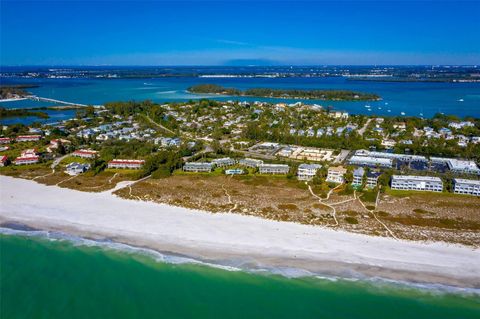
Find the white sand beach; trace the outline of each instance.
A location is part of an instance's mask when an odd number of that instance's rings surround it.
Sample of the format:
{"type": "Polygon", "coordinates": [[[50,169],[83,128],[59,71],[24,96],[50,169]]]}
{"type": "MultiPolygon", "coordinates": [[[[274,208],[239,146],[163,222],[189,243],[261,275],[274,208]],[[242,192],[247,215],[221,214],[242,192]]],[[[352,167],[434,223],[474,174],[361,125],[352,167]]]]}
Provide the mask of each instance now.
{"type": "Polygon", "coordinates": [[[298,268],[325,275],[352,277],[377,277],[414,282],[442,284],[460,287],[480,288],[480,250],[464,246],[441,243],[428,243],[405,241],[355,234],[321,227],[266,220],[254,217],[231,214],[215,214],[153,203],[121,199],[110,193],[88,193],[51,186],[42,185],[32,181],[0,176],[0,223],[16,222],[44,230],[55,230],[78,236],[93,238],[105,238],[140,247],[146,247],[160,251],[186,255],[206,261],[240,267],[298,268]]]}

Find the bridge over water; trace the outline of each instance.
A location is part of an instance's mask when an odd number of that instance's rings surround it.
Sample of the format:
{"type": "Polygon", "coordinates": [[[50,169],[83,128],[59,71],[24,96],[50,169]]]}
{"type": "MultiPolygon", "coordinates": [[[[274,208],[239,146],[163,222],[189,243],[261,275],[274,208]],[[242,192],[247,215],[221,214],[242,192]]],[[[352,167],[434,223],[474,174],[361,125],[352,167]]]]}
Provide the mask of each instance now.
{"type": "MultiPolygon", "coordinates": [[[[31,100],[49,102],[67,105],[79,107],[85,107],[89,106],[89,105],[78,103],[65,101],[49,98],[41,97],[33,95],[30,95],[25,97],[31,100]]],[[[93,107],[98,108],[104,107],[101,105],[93,105],[93,107]]]]}

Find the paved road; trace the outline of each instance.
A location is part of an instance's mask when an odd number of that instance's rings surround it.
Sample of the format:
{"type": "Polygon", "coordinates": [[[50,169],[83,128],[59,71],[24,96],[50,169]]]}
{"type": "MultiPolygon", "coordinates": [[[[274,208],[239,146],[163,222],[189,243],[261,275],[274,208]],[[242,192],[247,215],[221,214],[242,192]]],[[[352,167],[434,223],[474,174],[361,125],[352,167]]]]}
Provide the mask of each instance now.
{"type": "Polygon", "coordinates": [[[175,132],[158,123],[154,121],[148,116],[145,115],[144,117],[150,122],[154,125],[161,129],[173,134],[177,134],[175,132]]]}
{"type": "Polygon", "coordinates": [[[349,150],[341,150],[340,154],[337,156],[333,163],[342,163],[347,157],[349,155],[351,151],[349,150]]]}
{"type": "Polygon", "coordinates": [[[368,126],[372,120],[370,117],[362,128],[358,130],[358,134],[362,137],[365,132],[368,126]]]}
{"type": "Polygon", "coordinates": [[[66,154],[60,157],[55,159],[51,165],[51,168],[54,169],[55,169],[56,165],[57,167],[58,165],[62,160],[71,155],[71,153],[67,154],[66,154]]]}

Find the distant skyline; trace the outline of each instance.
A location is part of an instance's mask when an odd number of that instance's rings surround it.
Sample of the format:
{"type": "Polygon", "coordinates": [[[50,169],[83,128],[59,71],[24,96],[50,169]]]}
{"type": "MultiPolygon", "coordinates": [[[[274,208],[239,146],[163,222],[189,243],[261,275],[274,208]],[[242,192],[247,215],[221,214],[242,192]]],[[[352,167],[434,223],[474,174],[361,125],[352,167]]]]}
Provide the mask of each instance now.
{"type": "Polygon", "coordinates": [[[279,65],[412,65],[421,64],[480,65],[480,28],[478,20],[480,1],[315,1],[297,2],[285,1],[273,2],[244,1],[234,2],[177,1],[173,2],[161,1],[136,2],[124,1],[12,1],[0,0],[0,66],[29,65],[279,65]]]}

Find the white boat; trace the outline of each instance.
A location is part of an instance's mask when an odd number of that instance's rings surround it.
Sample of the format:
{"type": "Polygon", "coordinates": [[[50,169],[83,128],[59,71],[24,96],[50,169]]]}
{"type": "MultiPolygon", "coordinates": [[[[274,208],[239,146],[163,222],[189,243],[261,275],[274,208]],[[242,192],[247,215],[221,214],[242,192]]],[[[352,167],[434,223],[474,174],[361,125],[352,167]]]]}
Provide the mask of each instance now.
{"type": "Polygon", "coordinates": [[[460,98],[462,99],[456,100],[459,102],[464,102],[464,99],[460,98]]]}
{"type": "Polygon", "coordinates": [[[371,108],[371,106],[369,105],[365,105],[365,108],[371,108]]]}
{"type": "Polygon", "coordinates": [[[404,115],[405,115],[405,112],[402,112],[399,114],[404,115]]]}
{"type": "Polygon", "coordinates": [[[390,109],[386,111],[390,113],[392,111],[390,109]]]}

